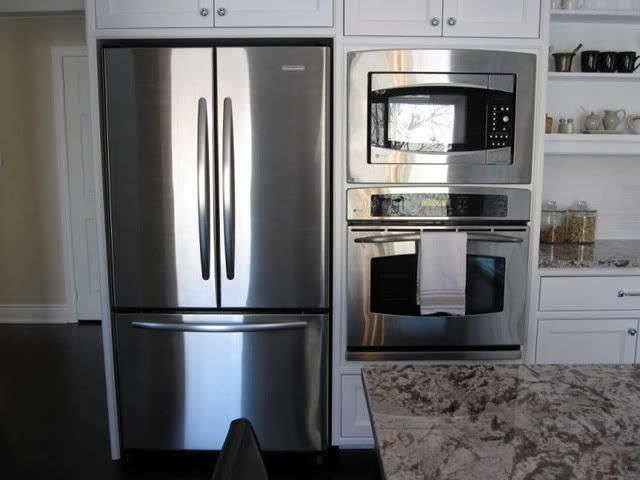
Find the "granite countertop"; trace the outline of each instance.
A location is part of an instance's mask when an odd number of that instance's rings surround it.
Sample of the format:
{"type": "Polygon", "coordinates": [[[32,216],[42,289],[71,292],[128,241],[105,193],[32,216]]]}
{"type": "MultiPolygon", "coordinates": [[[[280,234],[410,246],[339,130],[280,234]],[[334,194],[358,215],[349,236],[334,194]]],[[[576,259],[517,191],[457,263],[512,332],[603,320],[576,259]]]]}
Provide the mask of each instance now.
{"type": "Polygon", "coordinates": [[[540,244],[539,263],[539,268],[640,268],[640,240],[599,240],[590,245],[564,244],[540,244]]]}
{"type": "Polygon", "coordinates": [[[363,377],[378,451],[386,479],[477,480],[640,479],[640,365],[440,365],[404,366],[386,365],[363,368],[363,377]]]}

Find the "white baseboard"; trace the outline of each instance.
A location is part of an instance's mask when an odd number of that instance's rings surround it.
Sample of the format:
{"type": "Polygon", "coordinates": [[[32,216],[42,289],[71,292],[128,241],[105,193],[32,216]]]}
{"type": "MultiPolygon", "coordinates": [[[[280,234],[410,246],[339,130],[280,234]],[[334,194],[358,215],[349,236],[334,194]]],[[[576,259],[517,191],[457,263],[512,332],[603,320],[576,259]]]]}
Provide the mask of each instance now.
{"type": "Polygon", "coordinates": [[[71,310],[68,305],[50,304],[35,304],[31,305],[11,304],[0,304],[0,324],[19,324],[68,323],[75,322],[71,315],[71,310]]]}

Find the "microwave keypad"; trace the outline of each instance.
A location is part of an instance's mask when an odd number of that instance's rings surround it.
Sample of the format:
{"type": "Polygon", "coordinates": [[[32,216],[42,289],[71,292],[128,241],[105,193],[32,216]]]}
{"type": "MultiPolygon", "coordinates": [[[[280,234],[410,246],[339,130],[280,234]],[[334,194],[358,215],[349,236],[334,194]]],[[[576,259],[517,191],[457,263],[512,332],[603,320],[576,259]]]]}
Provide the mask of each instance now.
{"type": "Polygon", "coordinates": [[[508,105],[497,105],[490,105],[489,112],[489,123],[487,145],[492,148],[511,147],[512,115],[511,107],[508,105]]]}

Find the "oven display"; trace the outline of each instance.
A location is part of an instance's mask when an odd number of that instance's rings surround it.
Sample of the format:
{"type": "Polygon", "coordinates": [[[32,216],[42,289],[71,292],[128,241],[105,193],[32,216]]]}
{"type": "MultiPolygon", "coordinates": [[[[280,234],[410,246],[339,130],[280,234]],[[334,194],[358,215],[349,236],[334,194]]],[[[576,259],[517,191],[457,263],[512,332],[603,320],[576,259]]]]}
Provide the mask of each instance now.
{"type": "Polygon", "coordinates": [[[508,201],[506,195],[462,194],[452,194],[417,193],[413,194],[381,194],[371,195],[371,217],[493,217],[507,217],[508,201]]]}

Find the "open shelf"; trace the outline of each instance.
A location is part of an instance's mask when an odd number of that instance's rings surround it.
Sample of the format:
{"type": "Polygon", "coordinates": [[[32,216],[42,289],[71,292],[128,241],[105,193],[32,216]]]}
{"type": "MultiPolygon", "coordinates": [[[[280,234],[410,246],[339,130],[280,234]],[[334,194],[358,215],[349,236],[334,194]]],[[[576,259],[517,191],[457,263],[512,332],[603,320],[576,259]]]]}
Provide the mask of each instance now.
{"type": "Polygon", "coordinates": [[[551,10],[551,21],[558,22],[593,23],[640,23],[640,11],[624,11],[602,10],[551,10]]]}
{"type": "Polygon", "coordinates": [[[640,135],[630,134],[545,134],[545,154],[560,155],[628,155],[640,157],[640,135]]]}
{"type": "Polygon", "coordinates": [[[640,81],[640,73],[623,73],[579,72],[548,72],[548,79],[554,81],[617,81],[621,82],[628,81],[640,81]]]}

